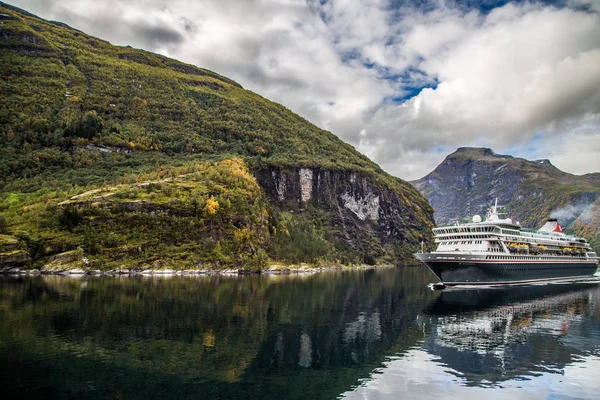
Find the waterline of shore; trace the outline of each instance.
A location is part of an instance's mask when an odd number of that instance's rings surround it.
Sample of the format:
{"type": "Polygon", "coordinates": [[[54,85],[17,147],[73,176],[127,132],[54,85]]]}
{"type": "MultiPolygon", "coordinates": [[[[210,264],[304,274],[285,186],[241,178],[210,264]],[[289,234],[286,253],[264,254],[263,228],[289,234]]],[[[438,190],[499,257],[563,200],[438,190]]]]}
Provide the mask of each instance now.
{"type": "Polygon", "coordinates": [[[303,264],[301,265],[273,265],[267,268],[260,270],[232,269],[217,270],[215,269],[188,269],[184,270],[166,269],[130,269],[126,268],[109,270],[87,269],[54,269],[50,270],[26,269],[15,268],[8,270],[0,271],[1,275],[22,275],[26,276],[45,275],[86,276],[108,276],[119,275],[142,276],[182,276],[205,275],[229,275],[284,274],[308,274],[327,271],[356,270],[387,268],[393,267],[393,265],[374,265],[335,266],[317,267],[303,264]]]}

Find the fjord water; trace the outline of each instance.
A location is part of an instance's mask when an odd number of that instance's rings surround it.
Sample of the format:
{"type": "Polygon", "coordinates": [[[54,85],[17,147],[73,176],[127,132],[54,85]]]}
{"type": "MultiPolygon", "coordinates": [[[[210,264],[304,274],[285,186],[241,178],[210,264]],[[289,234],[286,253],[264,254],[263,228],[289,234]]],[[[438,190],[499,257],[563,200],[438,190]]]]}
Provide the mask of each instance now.
{"type": "Polygon", "coordinates": [[[296,275],[168,277],[0,277],[0,381],[3,398],[87,398],[91,399],[190,398],[310,399],[355,398],[483,398],[600,398],[600,288],[595,284],[546,285],[499,289],[430,291],[426,284],[434,279],[423,267],[399,267],[296,275]]]}

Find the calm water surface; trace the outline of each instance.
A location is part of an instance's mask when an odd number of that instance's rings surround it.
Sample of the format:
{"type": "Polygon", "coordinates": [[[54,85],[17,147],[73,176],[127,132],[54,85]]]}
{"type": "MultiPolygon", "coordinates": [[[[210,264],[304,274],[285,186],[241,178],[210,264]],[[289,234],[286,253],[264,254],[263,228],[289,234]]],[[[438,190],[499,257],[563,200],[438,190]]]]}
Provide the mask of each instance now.
{"type": "Polygon", "coordinates": [[[418,266],[359,271],[329,272],[307,275],[224,277],[0,277],[0,383],[2,398],[144,399],[157,398],[290,399],[493,398],[600,399],[600,287],[594,284],[533,286],[505,289],[430,291],[426,285],[433,280],[429,272],[418,266]]]}

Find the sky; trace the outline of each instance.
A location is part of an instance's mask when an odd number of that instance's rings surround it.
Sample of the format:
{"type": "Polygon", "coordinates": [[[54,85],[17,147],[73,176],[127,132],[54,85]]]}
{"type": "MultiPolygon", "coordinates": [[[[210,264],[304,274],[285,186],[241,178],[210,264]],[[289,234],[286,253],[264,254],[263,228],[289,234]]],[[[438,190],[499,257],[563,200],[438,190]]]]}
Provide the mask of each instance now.
{"type": "Polygon", "coordinates": [[[450,153],[463,146],[490,147],[497,153],[531,159],[549,159],[558,169],[577,174],[600,172],[600,0],[529,1],[325,0],[12,0],[10,3],[46,19],[56,20],[117,45],[129,45],[161,54],[214,71],[237,81],[244,87],[281,104],[350,143],[390,173],[407,180],[417,179],[432,171],[450,153]]]}

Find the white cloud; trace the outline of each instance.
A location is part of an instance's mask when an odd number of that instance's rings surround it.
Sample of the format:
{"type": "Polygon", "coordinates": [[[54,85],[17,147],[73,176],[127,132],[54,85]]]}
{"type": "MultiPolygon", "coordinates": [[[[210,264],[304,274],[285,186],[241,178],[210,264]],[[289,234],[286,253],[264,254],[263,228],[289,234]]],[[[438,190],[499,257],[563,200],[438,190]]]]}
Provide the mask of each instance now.
{"type": "MultiPolygon", "coordinates": [[[[509,5],[477,18],[470,14],[457,26],[454,14],[416,24],[406,36],[407,53],[414,52],[424,60],[417,65],[431,76],[436,76],[439,82],[437,89],[425,89],[416,97],[400,105],[388,105],[380,108],[366,124],[367,133],[379,144],[375,159],[393,172],[401,173],[408,171],[406,167],[394,165],[410,150],[426,152],[436,147],[451,149],[464,145],[482,145],[491,146],[498,151],[527,145],[534,136],[542,134],[547,137],[571,135],[585,121],[594,121],[591,134],[596,140],[600,138],[598,119],[600,107],[600,26],[598,15],[526,5],[522,7],[509,5]],[[429,46],[423,45],[423,36],[432,38],[429,46]]],[[[587,165],[587,171],[600,169],[600,160],[587,165]]],[[[563,147],[562,158],[574,158],[574,153],[567,153],[563,147]]]]}
{"type": "Polygon", "coordinates": [[[550,159],[554,166],[562,170],[582,174],[593,171],[600,171],[599,161],[600,149],[600,142],[599,138],[600,132],[600,116],[597,115],[589,118],[583,118],[579,120],[577,126],[560,135],[555,135],[548,137],[537,137],[532,140],[531,147],[531,151],[525,148],[513,150],[514,155],[521,157],[529,157],[529,159],[550,159]]]}
{"type": "Polygon", "coordinates": [[[419,349],[410,349],[405,353],[385,362],[383,366],[372,373],[368,379],[364,379],[356,389],[343,393],[340,397],[350,399],[395,399],[401,397],[427,399],[439,399],[483,398],[491,399],[586,398],[597,398],[600,393],[595,372],[600,365],[600,358],[594,356],[582,357],[575,362],[565,366],[560,373],[550,372],[542,372],[527,379],[518,376],[500,382],[502,390],[491,390],[485,387],[469,384],[463,374],[444,364],[440,358],[419,349]]]}
{"type": "Polygon", "coordinates": [[[600,22],[598,1],[571,0],[571,8],[557,8],[528,3],[508,4],[487,13],[425,2],[424,8],[390,8],[390,2],[382,0],[334,0],[323,3],[315,0],[255,0],[151,1],[16,0],[12,3],[48,19],[60,20],[89,33],[122,45],[127,44],[164,54],[212,70],[236,80],[245,87],[282,104],[356,146],[390,172],[409,180],[428,174],[447,153],[460,146],[490,146],[500,153],[507,151],[525,157],[549,158],[558,166],[575,173],[600,171],[600,160],[593,155],[600,138],[600,44],[600,22]],[[431,86],[409,100],[400,100],[422,86],[431,86]],[[591,144],[582,151],[576,143],[591,144]]]}

